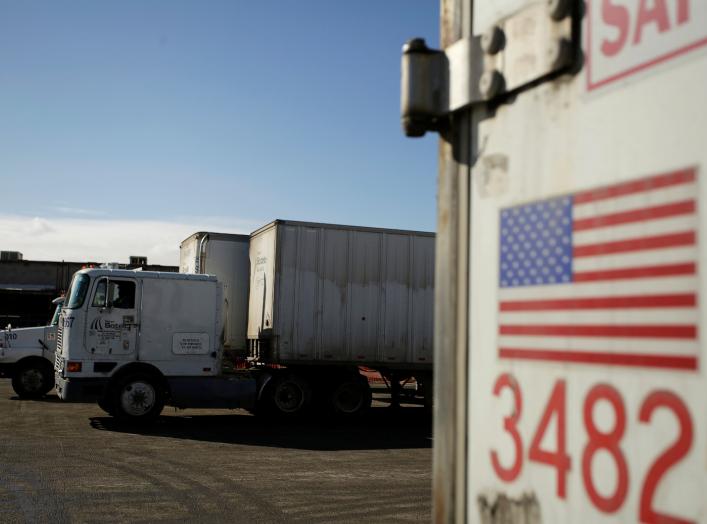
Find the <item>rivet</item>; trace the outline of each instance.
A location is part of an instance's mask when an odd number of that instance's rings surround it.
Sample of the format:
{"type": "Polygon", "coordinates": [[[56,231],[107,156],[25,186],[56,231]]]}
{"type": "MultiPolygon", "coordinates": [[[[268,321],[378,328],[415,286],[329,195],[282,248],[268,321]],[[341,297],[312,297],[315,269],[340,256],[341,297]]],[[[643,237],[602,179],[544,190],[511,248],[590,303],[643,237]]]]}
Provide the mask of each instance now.
{"type": "Polygon", "coordinates": [[[486,31],[482,36],[480,42],[482,49],[486,54],[493,55],[497,53],[503,49],[505,45],[505,35],[502,29],[498,26],[493,26],[486,31]]]}
{"type": "Polygon", "coordinates": [[[482,96],[486,99],[490,99],[503,92],[505,85],[505,80],[502,74],[496,70],[488,71],[483,73],[479,81],[479,90],[482,96]]]}

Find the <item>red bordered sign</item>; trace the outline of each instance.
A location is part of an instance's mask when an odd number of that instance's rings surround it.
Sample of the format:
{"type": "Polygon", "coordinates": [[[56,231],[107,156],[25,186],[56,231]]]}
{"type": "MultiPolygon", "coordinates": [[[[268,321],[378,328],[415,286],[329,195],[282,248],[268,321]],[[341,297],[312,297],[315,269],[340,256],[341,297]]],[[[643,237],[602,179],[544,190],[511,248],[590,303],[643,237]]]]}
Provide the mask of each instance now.
{"type": "Polygon", "coordinates": [[[588,5],[587,28],[587,90],[592,91],[658,65],[707,46],[707,2],[700,0],[591,0],[588,5]]]}

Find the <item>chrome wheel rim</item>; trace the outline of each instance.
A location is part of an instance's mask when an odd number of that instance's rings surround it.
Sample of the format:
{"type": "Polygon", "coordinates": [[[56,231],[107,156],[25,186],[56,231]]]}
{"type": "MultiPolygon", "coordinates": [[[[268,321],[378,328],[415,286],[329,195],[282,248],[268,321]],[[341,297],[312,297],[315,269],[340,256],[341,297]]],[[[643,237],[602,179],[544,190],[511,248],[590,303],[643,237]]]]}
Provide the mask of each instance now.
{"type": "Polygon", "coordinates": [[[300,409],[304,402],[304,393],[300,387],[296,384],[290,381],[279,384],[275,393],[275,402],[279,410],[283,412],[290,413],[295,412],[300,409]]]}
{"type": "Polygon", "coordinates": [[[43,386],[44,378],[43,374],[37,369],[27,369],[22,371],[20,377],[20,381],[24,389],[28,392],[36,392],[40,391],[43,386]]]}
{"type": "Polygon", "coordinates": [[[131,416],[137,417],[145,415],[154,407],[156,399],[156,392],[154,387],[147,382],[137,381],[126,385],[122,390],[120,398],[121,406],[124,412],[131,416]]]}

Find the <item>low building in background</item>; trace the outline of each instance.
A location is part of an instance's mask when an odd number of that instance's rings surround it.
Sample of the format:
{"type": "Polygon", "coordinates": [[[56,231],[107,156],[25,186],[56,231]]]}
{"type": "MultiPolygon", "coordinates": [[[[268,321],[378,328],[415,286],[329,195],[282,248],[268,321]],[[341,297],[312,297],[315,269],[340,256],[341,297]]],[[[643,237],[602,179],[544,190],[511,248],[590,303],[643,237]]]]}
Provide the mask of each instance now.
{"type": "MultiPolygon", "coordinates": [[[[28,327],[48,324],[53,311],[52,299],[62,295],[68,288],[73,274],[82,268],[92,266],[98,267],[103,263],[95,261],[72,262],[68,261],[44,261],[24,260],[22,253],[3,250],[0,254],[0,329],[10,324],[14,327],[28,327]]],[[[132,269],[141,268],[152,271],[178,272],[178,266],[154,265],[147,264],[147,256],[131,256],[128,264],[111,262],[111,267],[123,269],[132,269]]]]}

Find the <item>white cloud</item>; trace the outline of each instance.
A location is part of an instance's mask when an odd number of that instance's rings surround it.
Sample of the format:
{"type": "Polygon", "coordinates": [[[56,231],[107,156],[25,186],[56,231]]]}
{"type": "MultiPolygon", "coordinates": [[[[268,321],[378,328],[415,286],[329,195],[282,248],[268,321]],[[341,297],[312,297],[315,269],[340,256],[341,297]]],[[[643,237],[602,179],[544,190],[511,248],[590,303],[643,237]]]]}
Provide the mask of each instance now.
{"type": "Polygon", "coordinates": [[[130,255],[147,256],[150,264],[179,265],[179,243],[196,231],[214,231],[228,233],[250,233],[265,222],[212,217],[205,219],[170,221],[85,219],[73,218],[27,217],[13,215],[0,215],[0,250],[21,251],[25,260],[50,260],[116,262],[127,263],[130,255]]]}
{"type": "Polygon", "coordinates": [[[28,236],[41,236],[50,233],[54,233],[55,231],[49,223],[48,221],[38,217],[34,217],[24,229],[24,233],[28,236]]]}

